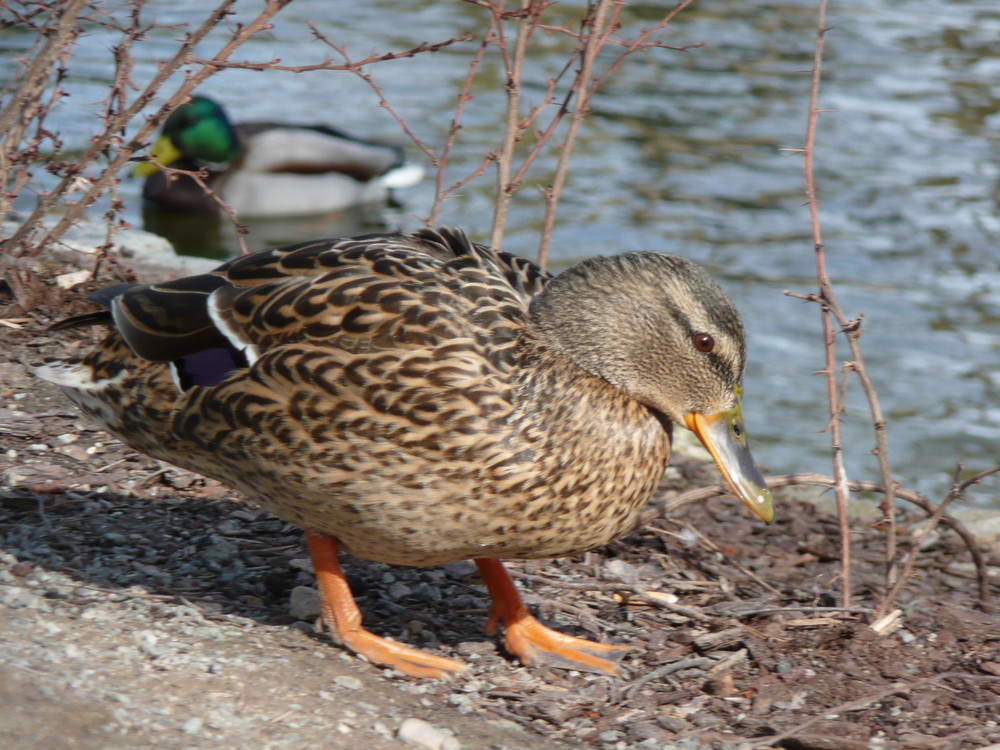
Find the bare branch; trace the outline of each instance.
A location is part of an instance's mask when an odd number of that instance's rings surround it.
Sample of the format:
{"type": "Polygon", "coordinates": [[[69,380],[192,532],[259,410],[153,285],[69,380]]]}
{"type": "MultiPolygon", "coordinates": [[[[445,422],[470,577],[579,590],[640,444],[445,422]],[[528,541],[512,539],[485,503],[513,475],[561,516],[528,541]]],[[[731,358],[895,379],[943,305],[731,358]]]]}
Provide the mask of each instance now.
{"type": "MultiPolygon", "coordinates": [[[[591,10],[583,22],[590,30],[586,37],[582,59],[582,64],[575,87],[577,95],[575,105],[566,139],[561,148],[553,183],[546,191],[546,206],[538,254],[539,266],[546,267],[554,227],[556,210],[566,179],[571,153],[582,122],[588,112],[591,95],[593,63],[601,44],[601,40],[606,38],[613,27],[606,22],[613,0],[597,0],[596,8],[592,3],[591,10]]],[[[614,12],[621,10],[619,5],[614,12]]]]}
{"type": "Polygon", "coordinates": [[[506,118],[503,141],[497,157],[497,194],[491,236],[491,246],[501,249],[506,220],[514,187],[510,181],[511,166],[516,144],[523,132],[520,120],[520,102],[523,71],[528,44],[537,25],[539,15],[550,3],[543,1],[521,0],[521,15],[517,27],[517,36],[512,59],[508,52],[500,10],[494,3],[494,20],[507,78],[505,88],[507,97],[506,118]]]}
{"type": "Polygon", "coordinates": [[[818,116],[818,98],[826,29],[825,24],[826,0],[819,0],[818,23],[813,62],[805,145],[803,151],[806,188],[815,255],[821,312],[825,358],[825,372],[830,419],[829,425],[831,454],[836,484],[835,488],[841,538],[841,606],[849,607],[851,602],[851,557],[848,506],[849,496],[840,427],[841,407],[836,379],[837,370],[835,333],[828,310],[836,301],[826,268],[824,248],[818,213],[818,199],[815,188],[814,169],[815,139],[818,116]]]}

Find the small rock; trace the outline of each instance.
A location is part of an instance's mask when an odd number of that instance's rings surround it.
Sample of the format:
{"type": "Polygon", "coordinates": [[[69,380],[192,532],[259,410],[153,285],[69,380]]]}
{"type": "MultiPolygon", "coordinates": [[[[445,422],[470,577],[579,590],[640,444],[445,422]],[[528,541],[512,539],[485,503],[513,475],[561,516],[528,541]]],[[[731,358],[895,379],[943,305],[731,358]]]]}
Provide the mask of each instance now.
{"type": "MultiPolygon", "coordinates": [[[[803,734],[797,734],[787,738],[794,747],[804,750],[866,750],[873,746],[866,741],[860,741],[847,738],[827,735],[803,734]]],[[[906,743],[900,746],[915,750],[917,746],[906,743]]],[[[905,743],[905,735],[899,739],[905,743]]]]}
{"type": "Polygon", "coordinates": [[[78,445],[63,445],[59,450],[60,453],[69,457],[81,463],[85,463],[90,459],[84,448],[78,445]]]}
{"type": "Polygon", "coordinates": [[[982,671],[995,676],[1000,676],[1000,662],[985,662],[979,665],[982,671]]]}
{"type": "Polygon", "coordinates": [[[439,588],[424,581],[419,581],[412,589],[412,594],[416,597],[425,601],[435,602],[442,600],[442,594],[439,588]]]}
{"type": "Polygon", "coordinates": [[[440,729],[420,719],[414,718],[408,718],[401,723],[397,735],[402,742],[426,750],[460,750],[460,745],[453,733],[449,730],[440,729]]]}
{"type": "Polygon", "coordinates": [[[234,534],[242,532],[244,528],[243,524],[238,519],[227,519],[217,524],[216,528],[219,533],[226,534],[234,534]]]}
{"type": "Polygon", "coordinates": [[[491,655],[497,652],[497,647],[495,643],[487,641],[464,641],[459,643],[456,647],[457,652],[464,656],[480,656],[491,655]]]}
{"type": "Polygon", "coordinates": [[[194,735],[201,731],[203,721],[197,717],[192,717],[185,722],[182,727],[182,730],[186,733],[194,735]]]}
{"type": "Polygon", "coordinates": [[[685,719],[679,716],[667,715],[657,717],[656,722],[662,728],[674,734],[678,734],[690,730],[691,726],[685,719]]]}
{"type": "Polygon", "coordinates": [[[610,579],[620,581],[627,583],[635,583],[638,579],[638,572],[637,568],[629,563],[619,559],[613,558],[604,563],[603,570],[604,574],[610,579]]]}
{"type": "Polygon", "coordinates": [[[204,550],[203,554],[205,558],[211,561],[219,563],[229,562],[230,560],[238,555],[239,549],[235,544],[225,540],[220,540],[211,545],[204,550]]]}
{"type": "Polygon", "coordinates": [[[59,287],[63,289],[70,289],[73,287],[85,282],[91,276],[91,272],[87,270],[80,270],[56,275],[54,280],[59,287]]]}
{"type": "Polygon", "coordinates": [[[129,539],[123,534],[112,530],[101,535],[102,540],[106,542],[107,544],[115,546],[125,546],[129,544],[129,539]]]}
{"type": "Polygon", "coordinates": [[[412,589],[405,583],[397,581],[391,585],[388,592],[390,599],[397,601],[406,597],[412,593],[412,589]]]}
{"type": "Polygon", "coordinates": [[[477,568],[476,564],[468,560],[464,560],[445,564],[441,566],[447,576],[455,580],[462,580],[477,572],[477,568]]]}
{"type": "Polygon", "coordinates": [[[356,677],[347,675],[341,675],[333,678],[333,682],[340,687],[350,690],[358,690],[363,687],[363,683],[356,677]]]}
{"type": "Polygon", "coordinates": [[[290,599],[289,612],[292,617],[298,620],[312,620],[319,616],[322,610],[320,596],[317,590],[310,587],[300,586],[296,586],[291,590],[290,599]]]}
{"type": "Polygon", "coordinates": [[[159,643],[164,634],[149,630],[138,632],[140,638],[139,651],[154,659],[168,655],[173,649],[165,644],[159,643]]]}
{"type": "Polygon", "coordinates": [[[459,713],[464,714],[471,713],[474,709],[472,703],[472,699],[469,695],[461,694],[453,694],[448,697],[448,701],[458,709],[459,713]]]}
{"type": "Polygon", "coordinates": [[[27,589],[18,587],[9,587],[9,590],[0,597],[0,603],[1,603],[13,609],[25,608],[32,609],[36,609],[40,601],[40,596],[27,589]]]}

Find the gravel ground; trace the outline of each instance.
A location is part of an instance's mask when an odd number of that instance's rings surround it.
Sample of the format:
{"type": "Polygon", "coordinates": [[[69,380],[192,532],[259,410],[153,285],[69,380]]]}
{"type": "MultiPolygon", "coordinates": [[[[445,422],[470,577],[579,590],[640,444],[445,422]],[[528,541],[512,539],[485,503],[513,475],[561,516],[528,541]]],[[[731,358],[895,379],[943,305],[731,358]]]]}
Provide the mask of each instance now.
{"type": "MultiPolygon", "coordinates": [[[[78,416],[56,390],[31,378],[24,365],[88,345],[98,333],[56,337],[43,332],[46,322],[85,307],[50,281],[85,264],[73,253],[21,264],[7,262],[0,294],[0,387],[0,736],[2,748],[400,748],[674,748],[980,748],[1000,743],[1000,620],[978,596],[975,568],[961,539],[944,529],[921,549],[914,579],[899,598],[900,619],[880,634],[871,628],[871,609],[880,590],[882,539],[876,530],[859,521],[854,543],[857,610],[831,610],[838,578],[836,522],[814,504],[788,492],[778,497],[779,520],[768,528],[753,522],[732,499],[690,504],[664,518],[663,501],[679,490],[716,481],[712,468],[689,460],[671,467],[642,528],[605,549],[576,558],[511,564],[512,572],[539,618],[564,632],[630,644],[622,679],[521,666],[481,631],[489,601],[471,562],[418,570],[347,559],[347,571],[370,630],[470,663],[470,674],[447,682],[410,680],[346,654],[317,628],[313,579],[300,531],[250,506],[227,487],[131,452],[78,416]]],[[[991,599],[1000,594],[1000,554],[994,516],[976,524],[991,599]]],[[[900,526],[905,543],[922,518],[903,515],[900,526]]],[[[171,272],[139,268],[152,279],[171,272]]]]}

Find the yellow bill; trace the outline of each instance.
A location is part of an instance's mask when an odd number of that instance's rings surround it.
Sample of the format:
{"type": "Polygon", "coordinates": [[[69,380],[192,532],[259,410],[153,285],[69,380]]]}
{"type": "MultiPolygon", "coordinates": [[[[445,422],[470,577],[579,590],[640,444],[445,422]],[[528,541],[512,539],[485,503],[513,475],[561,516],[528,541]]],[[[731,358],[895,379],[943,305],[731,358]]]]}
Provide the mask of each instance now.
{"type": "MultiPolygon", "coordinates": [[[[168,136],[161,135],[154,145],[150,155],[152,159],[164,165],[168,165],[179,159],[182,155],[168,136]]],[[[159,171],[156,165],[151,162],[143,162],[136,165],[133,170],[133,174],[139,177],[148,177],[155,174],[159,171]]]]}
{"type": "Polygon", "coordinates": [[[743,421],[741,404],[737,403],[734,408],[708,416],[695,412],[688,413],[685,418],[686,425],[698,437],[708,450],[720,469],[733,494],[761,519],[769,523],[773,520],[774,514],[772,497],[763,476],[755,464],[749,449],[743,421]]]}

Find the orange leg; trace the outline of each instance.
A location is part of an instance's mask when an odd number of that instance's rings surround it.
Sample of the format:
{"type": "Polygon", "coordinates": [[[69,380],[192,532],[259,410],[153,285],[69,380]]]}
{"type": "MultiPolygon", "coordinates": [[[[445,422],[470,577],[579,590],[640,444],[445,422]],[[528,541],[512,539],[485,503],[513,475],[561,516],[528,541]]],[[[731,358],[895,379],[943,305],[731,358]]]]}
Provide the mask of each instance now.
{"type": "Polygon", "coordinates": [[[324,621],[331,630],[336,640],[374,663],[392,667],[409,676],[416,677],[447,678],[453,673],[461,673],[467,670],[466,665],[450,659],[434,656],[375,635],[363,629],[361,615],[338,561],[339,541],[333,537],[322,535],[306,530],[306,539],[315,571],[322,604],[324,621]]]}
{"type": "Polygon", "coordinates": [[[599,655],[621,655],[629,647],[598,643],[562,634],[543,626],[529,613],[520,596],[513,581],[501,562],[495,559],[475,559],[493,601],[491,615],[486,627],[488,634],[495,632],[498,618],[506,628],[505,642],[509,651],[514,654],[526,665],[544,664],[561,668],[608,674],[619,674],[619,669],[615,662],[599,655]]]}

